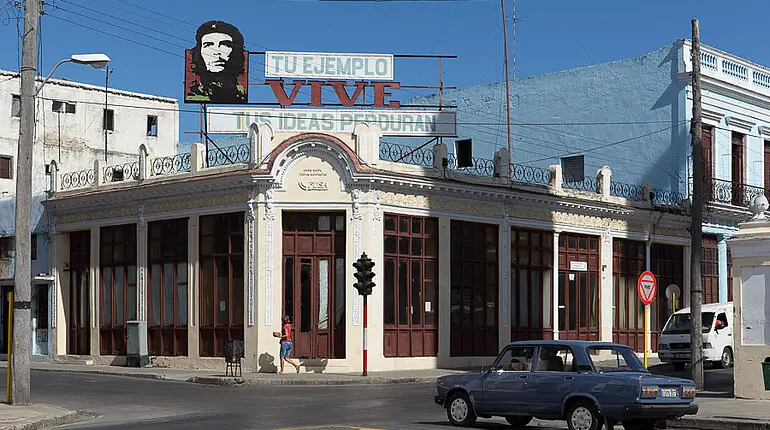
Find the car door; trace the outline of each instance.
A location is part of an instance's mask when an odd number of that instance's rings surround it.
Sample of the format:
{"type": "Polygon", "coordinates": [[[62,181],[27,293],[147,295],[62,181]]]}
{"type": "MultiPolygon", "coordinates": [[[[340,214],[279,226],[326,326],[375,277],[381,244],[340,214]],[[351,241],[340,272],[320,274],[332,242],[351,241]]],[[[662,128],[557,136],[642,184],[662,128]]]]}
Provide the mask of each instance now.
{"type": "Polygon", "coordinates": [[[533,415],[560,417],[565,399],[574,390],[575,379],[578,375],[577,365],[573,358],[572,350],[567,346],[557,345],[551,346],[541,346],[536,357],[534,369],[529,378],[528,389],[530,410],[533,415]]]}
{"type": "Polygon", "coordinates": [[[493,365],[489,372],[485,375],[483,383],[482,406],[478,408],[490,412],[512,414],[527,414],[529,410],[529,401],[527,385],[532,368],[535,346],[508,346],[503,351],[493,365]]]}

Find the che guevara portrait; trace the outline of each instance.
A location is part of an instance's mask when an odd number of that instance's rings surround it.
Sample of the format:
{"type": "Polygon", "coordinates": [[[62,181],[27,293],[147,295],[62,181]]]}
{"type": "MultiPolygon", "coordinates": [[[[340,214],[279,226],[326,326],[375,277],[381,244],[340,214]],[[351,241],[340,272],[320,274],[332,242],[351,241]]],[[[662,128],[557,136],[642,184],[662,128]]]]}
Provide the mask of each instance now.
{"type": "Polygon", "coordinates": [[[196,44],[194,48],[186,50],[185,85],[185,103],[243,104],[248,102],[248,53],[244,47],[244,39],[240,31],[234,25],[221,21],[214,20],[206,22],[199,27],[196,33],[196,44]]]}

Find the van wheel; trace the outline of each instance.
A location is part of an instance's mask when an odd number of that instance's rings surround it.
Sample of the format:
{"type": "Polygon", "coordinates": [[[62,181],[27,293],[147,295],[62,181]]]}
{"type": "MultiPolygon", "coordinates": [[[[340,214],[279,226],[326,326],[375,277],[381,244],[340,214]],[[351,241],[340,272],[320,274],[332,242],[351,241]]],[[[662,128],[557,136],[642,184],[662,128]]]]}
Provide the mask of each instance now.
{"type": "Polygon", "coordinates": [[[672,363],[674,368],[677,370],[683,370],[685,367],[685,363],[681,362],[676,362],[672,363]]]}
{"type": "Polygon", "coordinates": [[[725,347],[723,351],[720,363],[722,368],[729,368],[733,366],[733,355],[732,351],[730,347],[725,347]]]}
{"type": "Polygon", "coordinates": [[[466,393],[460,392],[450,397],[447,403],[447,415],[449,420],[452,425],[462,427],[471,427],[476,422],[477,416],[470,400],[466,393]]]}

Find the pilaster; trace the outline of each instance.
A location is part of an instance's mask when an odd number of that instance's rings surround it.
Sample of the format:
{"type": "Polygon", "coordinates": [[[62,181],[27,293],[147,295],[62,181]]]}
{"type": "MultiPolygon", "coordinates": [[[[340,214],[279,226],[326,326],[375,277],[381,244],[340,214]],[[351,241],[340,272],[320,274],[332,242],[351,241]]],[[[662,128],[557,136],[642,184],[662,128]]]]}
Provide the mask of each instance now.
{"type": "Polygon", "coordinates": [[[724,235],[720,235],[717,243],[718,251],[718,269],[719,279],[718,277],[719,285],[719,302],[728,302],[728,279],[727,248],[727,237],[724,235]]]}
{"type": "Polygon", "coordinates": [[[609,229],[606,229],[601,236],[601,244],[600,259],[601,263],[600,274],[600,284],[601,288],[600,297],[600,341],[612,342],[613,330],[612,308],[614,304],[613,289],[613,264],[612,260],[613,248],[613,239],[609,229]]]}
{"type": "Polygon", "coordinates": [[[553,271],[552,269],[553,277],[553,291],[552,295],[553,305],[552,309],[553,323],[553,339],[558,340],[559,338],[559,285],[560,281],[559,270],[559,238],[560,234],[558,231],[554,231],[553,236],[553,271]]]}
{"type": "Polygon", "coordinates": [[[511,268],[511,225],[508,213],[507,205],[503,205],[503,212],[504,216],[499,228],[499,286],[499,318],[500,324],[498,325],[499,331],[498,336],[500,349],[511,341],[510,318],[511,288],[510,276],[511,268]]]}
{"type": "Polygon", "coordinates": [[[188,222],[188,277],[189,281],[188,290],[188,357],[192,359],[198,359],[200,355],[199,340],[199,296],[200,283],[199,232],[199,215],[190,215],[188,222]]]}
{"type": "Polygon", "coordinates": [[[439,329],[438,334],[439,339],[438,344],[438,356],[439,366],[450,358],[451,326],[451,254],[450,246],[451,240],[451,218],[447,216],[440,216],[438,219],[439,227],[438,231],[439,237],[439,254],[438,293],[439,298],[438,325],[439,329]]]}

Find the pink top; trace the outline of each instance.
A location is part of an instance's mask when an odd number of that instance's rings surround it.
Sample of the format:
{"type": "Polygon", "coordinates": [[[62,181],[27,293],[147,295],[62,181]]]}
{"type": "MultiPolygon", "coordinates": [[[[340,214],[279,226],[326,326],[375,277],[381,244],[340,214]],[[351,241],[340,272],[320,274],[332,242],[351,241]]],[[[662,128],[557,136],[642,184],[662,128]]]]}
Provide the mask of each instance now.
{"type": "Polygon", "coordinates": [[[283,332],[281,338],[281,342],[292,342],[291,335],[291,325],[289,324],[285,324],[282,329],[283,332]]]}

